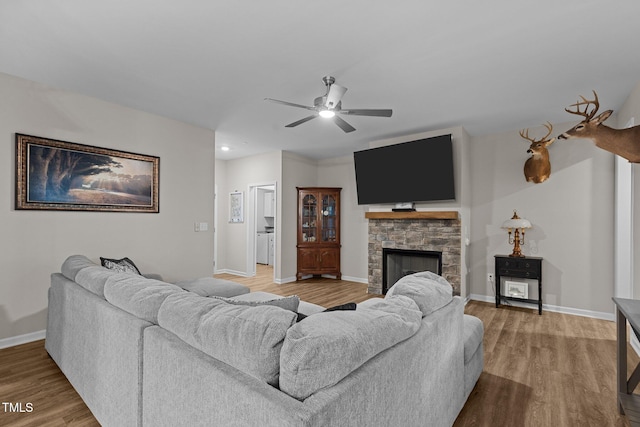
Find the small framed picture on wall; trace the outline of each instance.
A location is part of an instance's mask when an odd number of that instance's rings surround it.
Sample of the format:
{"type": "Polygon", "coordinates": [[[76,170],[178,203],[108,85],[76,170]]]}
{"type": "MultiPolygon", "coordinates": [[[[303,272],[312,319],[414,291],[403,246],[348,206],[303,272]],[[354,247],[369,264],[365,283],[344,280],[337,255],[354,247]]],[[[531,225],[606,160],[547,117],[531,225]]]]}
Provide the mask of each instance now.
{"type": "Polygon", "coordinates": [[[230,209],[230,214],[229,223],[243,223],[243,192],[236,191],[230,193],[229,205],[230,209]]]}

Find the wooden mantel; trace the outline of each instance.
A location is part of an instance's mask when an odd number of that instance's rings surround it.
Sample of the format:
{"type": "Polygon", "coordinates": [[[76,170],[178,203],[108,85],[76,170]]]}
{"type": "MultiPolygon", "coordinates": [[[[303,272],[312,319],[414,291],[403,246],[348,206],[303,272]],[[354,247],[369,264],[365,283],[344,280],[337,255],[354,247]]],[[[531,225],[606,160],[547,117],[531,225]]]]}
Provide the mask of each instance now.
{"type": "Polygon", "coordinates": [[[455,220],[459,219],[459,215],[458,211],[411,211],[407,212],[365,212],[365,218],[370,219],[436,219],[455,220]]]}

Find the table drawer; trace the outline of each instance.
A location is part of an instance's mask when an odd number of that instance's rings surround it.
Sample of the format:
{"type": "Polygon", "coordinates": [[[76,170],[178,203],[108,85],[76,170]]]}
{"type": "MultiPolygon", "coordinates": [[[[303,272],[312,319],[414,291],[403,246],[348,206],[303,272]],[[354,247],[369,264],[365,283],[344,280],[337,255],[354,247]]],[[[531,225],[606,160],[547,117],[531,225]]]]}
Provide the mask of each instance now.
{"type": "Polygon", "coordinates": [[[500,268],[498,274],[501,276],[508,276],[526,278],[539,278],[537,272],[538,271],[528,270],[510,269],[504,268],[500,268]]]}
{"type": "Polygon", "coordinates": [[[497,266],[499,270],[505,269],[512,270],[525,271],[538,270],[540,267],[540,260],[520,259],[515,258],[511,259],[501,258],[497,258],[497,266]]]}

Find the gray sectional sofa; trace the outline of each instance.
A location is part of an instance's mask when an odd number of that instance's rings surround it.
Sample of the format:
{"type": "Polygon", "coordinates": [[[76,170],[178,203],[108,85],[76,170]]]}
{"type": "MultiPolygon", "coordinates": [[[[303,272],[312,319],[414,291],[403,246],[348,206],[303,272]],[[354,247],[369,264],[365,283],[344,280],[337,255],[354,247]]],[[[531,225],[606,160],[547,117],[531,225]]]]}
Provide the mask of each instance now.
{"type": "MultiPolygon", "coordinates": [[[[464,315],[462,299],[451,295],[451,286],[439,276],[423,273],[402,278],[385,296],[360,303],[356,310],[324,312],[324,307],[293,300],[302,318],[296,312],[272,305],[277,296],[261,292],[250,293],[242,285],[210,279],[172,284],[134,274],[117,272],[101,267],[84,256],[74,254],[63,263],[60,273],[52,273],[49,294],[48,326],[45,347],[97,419],[104,426],[422,426],[452,426],[483,369],[482,324],[477,318],[464,315]],[[229,301],[217,296],[234,297],[229,301]]],[[[290,298],[277,304],[291,304],[290,298]]]]}

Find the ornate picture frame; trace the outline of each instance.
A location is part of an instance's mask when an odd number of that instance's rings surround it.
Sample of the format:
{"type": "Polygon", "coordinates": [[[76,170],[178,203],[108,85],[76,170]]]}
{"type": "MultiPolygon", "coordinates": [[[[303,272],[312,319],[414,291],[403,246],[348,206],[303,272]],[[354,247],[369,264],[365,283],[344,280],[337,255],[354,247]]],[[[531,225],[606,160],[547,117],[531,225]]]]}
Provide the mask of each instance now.
{"type": "Polygon", "coordinates": [[[134,212],[159,213],[159,157],[139,154],[16,133],[16,210],[106,211],[111,212],[134,212]]]}

